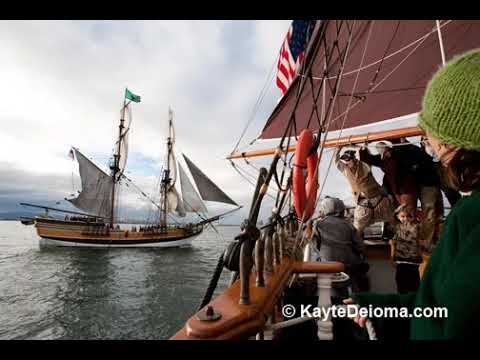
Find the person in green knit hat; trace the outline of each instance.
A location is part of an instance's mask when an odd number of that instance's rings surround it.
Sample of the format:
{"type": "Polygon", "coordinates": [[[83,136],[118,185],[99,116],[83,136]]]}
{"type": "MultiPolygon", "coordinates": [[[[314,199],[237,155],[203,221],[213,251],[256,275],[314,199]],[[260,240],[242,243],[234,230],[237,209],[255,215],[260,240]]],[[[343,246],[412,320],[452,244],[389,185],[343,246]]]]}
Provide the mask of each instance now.
{"type": "MultiPolygon", "coordinates": [[[[383,329],[384,338],[395,338],[436,340],[447,339],[470,339],[477,338],[480,331],[480,49],[475,49],[452,59],[435,74],[428,84],[423,100],[418,122],[420,127],[426,132],[426,143],[436,155],[445,169],[449,186],[465,194],[455,205],[446,220],[437,245],[430,258],[417,292],[402,294],[389,294],[357,293],[344,302],[348,304],[354,303],[367,308],[385,307],[406,308],[409,314],[413,314],[414,309],[443,308],[447,311],[444,317],[378,318],[371,318],[374,325],[383,329]]],[[[363,327],[368,319],[358,316],[353,320],[363,327]]]]}

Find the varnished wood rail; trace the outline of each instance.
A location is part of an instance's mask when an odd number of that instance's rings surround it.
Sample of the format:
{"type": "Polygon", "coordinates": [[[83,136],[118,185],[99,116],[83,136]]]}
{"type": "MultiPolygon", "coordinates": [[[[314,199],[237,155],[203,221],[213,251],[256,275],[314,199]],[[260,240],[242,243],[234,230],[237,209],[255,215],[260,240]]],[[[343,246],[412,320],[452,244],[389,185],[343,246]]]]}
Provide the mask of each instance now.
{"type": "Polygon", "coordinates": [[[240,284],[238,280],[186,322],[185,326],[173,336],[171,340],[238,340],[247,339],[262,331],[280,296],[288,284],[291,276],[296,273],[336,273],[344,271],[344,264],[337,262],[322,263],[318,262],[295,262],[286,257],[280,263],[274,267],[274,273],[265,275],[265,287],[256,287],[256,272],[251,272],[249,280],[250,303],[246,305],[239,304],[240,292],[240,284]],[[212,321],[203,321],[197,317],[199,313],[204,313],[209,306],[217,313],[222,314],[219,319],[212,321]]]}

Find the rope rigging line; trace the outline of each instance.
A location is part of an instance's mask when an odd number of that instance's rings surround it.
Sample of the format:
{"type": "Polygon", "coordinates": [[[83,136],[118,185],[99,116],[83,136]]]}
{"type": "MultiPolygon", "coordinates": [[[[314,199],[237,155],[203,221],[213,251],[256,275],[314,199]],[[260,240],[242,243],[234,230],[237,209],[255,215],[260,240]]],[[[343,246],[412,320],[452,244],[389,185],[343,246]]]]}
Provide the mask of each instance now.
{"type": "MultiPolygon", "coordinates": [[[[298,89],[291,113],[286,127],[279,143],[279,149],[282,149],[284,144],[285,139],[292,127],[296,130],[295,117],[295,111],[300,101],[301,95],[304,89],[305,81],[302,76],[299,79],[300,83],[298,89]]],[[[260,209],[262,200],[265,194],[269,196],[268,191],[259,192],[257,197],[253,201],[250,214],[258,214],[260,209]]],[[[268,185],[273,175],[274,169],[281,157],[280,154],[276,154],[270,166],[270,169],[267,174],[263,186],[267,186],[267,191],[268,189],[268,185]]],[[[325,31],[326,27],[324,22],[321,22],[317,37],[325,36],[325,31]]],[[[304,64],[302,68],[305,73],[311,73],[311,69],[313,61],[304,64]]],[[[318,42],[315,43],[315,48],[312,54],[315,55],[318,50],[318,42]]],[[[240,173],[233,162],[232,160],[231,163],[235,170],[240,173]]],[[[249,220],[256,220],[256,218],[249,218],[249,220]]],[[[249,215],[253,217],[257,215],[249,215]]],[[[257,186],[252,184],[255,188],[257,186]]]]}
{"type": "MultiPolygon", "coordinates": [[[[305,80],[303,76],[299,76],[300,82],[298,87],[296,96],[289,120],[282,136],[278,147],[282,149],[285,138],[289,132],[291,127],[294,126],[294,130],[295,138],[297,132],[295,116],[295,112],[301,98],[301,95],[303,92],[305,84],[305,80]]],[[[304,74],[308,73],[311,74],[311,70],[313,63],[313,58],[306,66],[305,62],[301,68],[304,72],[304,74]]],[[[321,29],[319,37],[324,37],[326,32],[326,22],[322,22],[320,25],[321,29]]],[[[319,42],[315,42],[315,47],[312,51],[312,58],[318,52],[319,46],[319,42]]],[[[298,74],[301,75],[301,70],[298,74]]]]}
{"type": "MultiPolygon", "coordinates": [[[[282,150],[285,139],[289,133],[293,130],[296,138],[296,130],[295,111],[299,103],[305,84],[304,78],[300,76],[299,79],[300,83],[297,89],[296,97],[287,125],[281,138],[280,137],[279,148],[282,150]]],[[[276,155],[270,167],[270,170],[265,180],[265,184],[268,184],[272,176],[274,171],[273,167],[282,156],[276,155]]],[[[321,39],[325,36],[326,30],[326,24],[329,22],[321,22],[317,37],[321,39]]],[[[304,73],[311,73],[311,69],[313,62],[313,60],[309,62],[305,62],[302,69],[304,73]]],[[[252,209],[257,209],[261,206],[262,196],[261,192],[253,205],[252,209]]],[[[308,55],[312,54],[311,59],[312,59],[318,51],[320,45],[320,41],[316,41],[315,46],[308,55]]],[[[291,140],[291,136],[288,136],[288,144],[291,140]]],[[[286,164],[286,158],[285,156],[284,165],[286,164]]],[[[351,33],[350,36],[351,39],[351,33]]]]}
{"type": "MultiPolygon", "coordinates": [[[[216,269],[210,282],[209,286],[202,302],[202,305],[206,304],[210,301],[219,278],[223,268],[223,253],[219,259],[216,269]]],[[[254,201],[251,208],[250,213],[252,214],[256,212],[258,214],[262,199],[264,195],[270,196],[274,199],[268,192],[268,186],[263,194],[259,193],[257,198],[252,200],[254,201]]],[[[279,147],[282,148],[283,143],[286,136],[292,124],[292,119],[294,119],[293,113],[289,120],[289,123],[280,141],[279,147]]],[[[271,177],[271,173],[273,169],[274,163],[278,158],[274,158],[270,168],[270,172],[264,181],[264,185],[268,185],[271,177]]],[[[295,101],[294,109],[296,108],[300,99],[299,95],[303,88],[303,81],[301,81],[299,88],[299,94],[297,94],[296,103],[295,101]]],[[[229,160],[235,170],[243,177],[244,177],[233,161],[229,160]]],[[[256,190],[257,185],[247,180],[256,190]]],[[[249,217],[248,221],[252,220],[256,221],[258,219],[253,219],[249,217]]],[[[236,148],[241,140],[240,139],[236,146],[236,148]]],[[[233,279],[236,275],[231,279],[233,279]]]]}
{"type": "MultiPolygon", "coordinates": [[[[314,208],[315,208],[323,192],[324,187],[330,171],[334,156],[332,156],[329,163],[323,182],[318,195],[315,202],[314,208]]],[[[360,67],[362,67],[365,57],[370,39],[373,27],[374,21],[372,21],[366,41],[361,60],[360,67]]],[[[338,136],[337,141],[341,138],[347,117],[348,113],[347,111],[344,116],[341,128],[338,136]]],[[[354,93],[357,85],[360,72],[357,72],[354,83],[352,89],[352,94],[354,93]]],[[[347,110],[350,106],[353,98],[353,94],[349,99],[348,105],[347,106],[347,110]]]]}
{"type": "MultiPolygon", "coordinates": [[[[161,176],[157,176],[159,177],[156,177],[156,182],[152,189],[151,194],[157,193],[160,194],[161,178],[161,176]]],[[[152,208],[149,209],[149,214],[147,220],[149,222],[156,222],[156,220],[153,220],[153,217],[157,215],[156,214],[157,212],[154,213],[152,208]]],[[[163,164],[161,168],[160,174],[163,173],[163,168],[164,170],[163,164]]],[[[159,210],[158,207],[157,210],[159,210]]],[[[161,200],[160,198],[159,201],[161,200]]]]}
{"type": "MultiPolygon", "coordinates": [[[[256,185],[256,178],[250,174],[249,175],[245,170],[238,167],[237,166],[237,171],[243,171],[244,173],[244,175],[242,175],[249,183],[253,187],[257,186],[256,185]],[[248,175],[249,177],[250,178],[245,177],[248,175]]],[[[275,199],[275,197],[276,196],[272,195],[270,185],[269,188],[267,190],[266,195],[273,199],[275,199]]],[[[241,175],[241,172],[240,173],[241,175]]]]}
{"type": "MultiPolygon", "coordinates": [[[[274,78],[273,73],[276,64],[280,55],[281,47],[279,48],[278,54],[273,63],[268,74],[264,85],[257,98],[257,100],[254,105],[248,121],[247,122],[232,152],[233,154],[237,150],[239,146],[249,127],[255,118],[258,112],[259,107],[263,100],[269,89],[269,86],[273,79],[274,78]]],[[[256,140],[256,138],[250,142],[251,146],[256,140]]],[[[283,42],[282,45],[283,47],[283,42]]]]}
{"type": "MultiPolygon", "coordinates": [[[[122,178],[125,178],[136,190],[140,192],[140,194],[146,198],[148,200],[156,207],[159,209],[160,209],[159,205],[154,201],[146,194],[130,179],[123,174],[122,173],[122,178]]],[[[167,213],[167,217],[168,215],[172,221],[173,220],[177,225],[181,225],[181,223],[176,220],[171,214],[167,213]]]]}
{"type": "MultiPolygon", "coordinates": [[[[240,171],[239,167],[236,166],[234,162],[230,160],[230,162],[235,171],[245,180],[251,185],[255,188],[256,187],[256,183],[249,178],[240,171]]],[[[275,197],[268,192],[268,190],[267,189],[266,195],[273,199],[275,199],[275,197]]],[[[244,171],[243,168],[242,170],[244,171]]]]}
{"type": "MultiPolygon", "coordinates": [[[[278,205],[279,195],[283,192],[288,190],[288,183],[285,188],[280,185],[283,181],[283,177],[285,169],[286,164],[288,163],[283,159],[281,159],[284,165],[283,164],[282,175],[282,179],[280,180],[279,181],[277,172],[274,172],[274,177],[276,184],[276,188],[272,186],[272,183],[268,186],[271,187],[273,191],[277,191],[277,195],[275,195],[276,202],[275,205],[276,206],[278,205]]],[[[253,181],[249,181],[251,182],[249,183],[253,185],[256,180],[257,180],[260,169],[253,164],[252,162],[247,160],[247,158],[243,158],[246,164],[254,169],[257,173],[257,175],[255,176],[249,173],[244,169],[242,169],[245,173],[246,174],[250,176],[253,181]]],[[[289,146],[287,142],[287,147],[289,146]]]]}
{"type": "MultiPolygon", "coordinates": [[[[322,90],[323,90],[323,97],[325,98],[324,88],[325,82],[325,78],[328,73],[327,64],[331,66],[336,65],[340,58],[337,58],[333,64],[330,63],[332,58],[334,54],[334,48],[341,56],[341,51],[339,47],[338,41],[335,41],[330,51],[328,50],[328,46],[326,42],[326,38],[323,38],[324,56],[324,72],[321,84],[316,95],[314,93],[313,76],[308,76],[312,90],[311,93],[314,106],[312,108],[306,128],[309,128],[314,112],[317,116],[317,121],[319,129],[319,134],[322,130],[322,126],[321,121],[318,114],[318,99],[322,90]]],[[[338,40],[343,24],[343,20],[340,25],[336,24],[337,31],[336,36],[338,40]]],[[[325,99],[323,99],[322,106],[322,120],[324,115],[324,105],[325,99]]],[[[332,97],[334,94],[334,90],[328,82],[332,97]]],[[[348,22],[347,27],[348,29],[348,22]]]]}
{"type": "MultiPolygon", "coordinates": [[[[327,123],[327,129],[325,133],[322,145],[320,149],[320,153],[318,157],[313,178],[316,178],[318,175],[318,170],[320,162],[322,157],[324,146],[328,132],[331,122],[333,111],[332,103],[335,103],[337,97],[339,86],[341,80],[347,57],[350,47],[352,39],[352,30],[354,27],[356,22],[354,21],[352,28],[350,29],[347,21],[348,36],[348,40],[345,52],[342,60],[341,61],[339,72],[337,75],[334,88],[335,92],[333,98],[330,102],[328,108],[327,114],[328,118],[327,123]]],[[[303,243],[306,237],[306,232],[298,231],[296,237],[293,248],[295,252],[302,242],[303,243]]],[[[299,223],[299,229],[301,229],[305,221],[306,209],[304,209],[302,216],[299,223]]]]}
{"type": "MultiPolygon", "coordinates": [[[[388,45],[380,62],[379,67],[375,73],[374,77],[371,82],[367,93],[371,93],[371,90],[374,85],[380,71],[381,67],[391,45],[398,30],[399,24],[398,22],[395,31],[388,45]]],[[[316,202],[319,200],[323,192],[330,170],[333,160],[333,155],[330,160],[326,174],[316,202]]],[[[343,115],[344,115],[343,121],[339,137],[340,138],[343,131],[346,118],[348,111],[351,107],[350,108],[352,98],[354,90],[350,95],[349,103],[346,110],[343,115]]],[[[356,75],[355,84],[354,89],[358,79],[359,70],[356,75]]],[[[364,52],[362,58],[362,63],[365,55],[365,47],[364,52]]],[[[361,64],[359,68],[361,69],[363,68],[362,64],[361,64]]],[[[394,145],[400,145],[399,143],[394,145]]],[[[385,80],[383,78],[382,82],[385,80]]],[[[371,28],[370,31],[371,33],[371,28]]],[[[369,37],[370,39],[370,34],[369,37]]],[[[409,144],[404,144],[407,145],[409,144]]]]}
{"type": "MultiPolygon", "coordinates": [[[[426,37],[424,37],[422,41],[418,43],[416,47],[401,60],[390,72],[374,86],[370,89],[372,90],[376,89],[392,75],[408,58],[421,46],[426,39],[426,37]]],[[[339,118],[359,104],[363,102],[363,100],[359,100],[352,105],[348,107],[345,111],[332,121],[335,122],[339,118]]]]}
{"type": "MultiPolygon", "coordinates": [[[[283,42],[278,52],[278,56],[276,57],[271,69],[270,72],[267,82],[265,83],[263,91],[265,89],[262,96],[261,95],[261,99],[257,100],[256,107],[254,107],[254,112],[253,110],[251,118],[249,121],[247,125],[247,129],[251,122],[258,111],[261,102],[266,94],[267,90],[266,87],[273,79],[272,74],[275,67],[275,63],[277,63],[280,55],[281,50],[283,46],[283,42]]],[[[246,131],[246,127],[232,152],[233,153],[237,150],[240,142],[244,135],[246,131]]],[[[306,43],[308,44],[310,40],[311,32],[307,32],[307,38],[306,43]]],[[[249,142],[249,146],[250,146],[254,144],[257,140],[258,139],[257,137],[255,138],[249,142]]],[[[309,24],[309,27],[312,27],[312,24],[309,24]]]]}
{"type": "MultiPolygon", "coordinates": [[[[343,55],[336,40],[333,47],[329,52],[327,45],[325,36],[322,40],[323,42],[325,57],[325,67],[324,78],[328,73],[327,67],[333,56],[334,50],[335,48],[340,55],[343,55]]],[[[330,114],[330,119],[332,115],[332,109],[334,109],[333,103],[334,102],[330,101],[328,105],[327,109],[323,109],[325,118],[322,118],[322,124],[319,125],[319,137],[321,132],[324,128],[323,123],[325,123],[327,114],[330,114]]],[[[335,83],[333,88],[329,81],[328,83],[329,89],[331,93],[331,99],[332,99],[338,95],[338,86],[340,79],[337,72],[337,77],[335,77],[335,83]]],[[[321,89],[325,82],[322,80],[322,85],[319,89],[314,99],[314,104],[316,108],[321,89]]],[[[339,37],[339,32],[342,28],[343,24],[343,20],[338,27],[336,23],[337,32],[336,36],[339,37]]],[[[335,65],[339,61],[342,56],[339,56],[334,63],[335,65]]],[[[349,38],[351,42],[351,29],[349,29],[350,33],[349,38]]],[[[343,63],[340,69],[345,65],[343,63]]],[[[348,22],[347,24],[347,30],[348,28],[348,22]]],[[[311,117],[313,113],[313,109],[311,115],[311,117]]],[[[324,93],[324,97],[326,96],[324,93]]]]}
{"type": "MultiPolygon", "coordinates": [[[[400,25],[400,20],[399,20],[395,29],[394,33],[391,38],[387,47],[386,48],[382,58],[378,67],[369,85],[369,88],[367,89],[367,93],[369,93],[371,88],[373,87],[384,62],[386,56],[397,33],[400,25]]],[[[357,75],[361,72],[359,71],[358,70],[357,75]]],[[[360,68],[362,67],[361,65],[360,68]]]]}
{"type": "MultiPolygon", "coordinates": [[[[295,111],[300,100],[302,94],[304,90],[305,82],[303,78],[304,77],[300,77],[300,82],[299,86],[297,90],[296,99],[291,115],[284,133],[280,141],[279,148],[282,148],[285,137],[287,137],[287,150],[289,146],[292,138],[292,131],[298,141],[296,133],[297,133],[295,111]]],[[[283,181],[287,164],[287,158],[288,154],[285,151],[285,157],[283,160],[283,164],[281,178],[279,181],[278,176],[278,170],[277,168],[273,170],[274,179],[278,188],[277,195],[275,199],[275,206],[277,207],[280,199],[281,193],[289,189],[287,188],[283,189],[281,184],[283,181]]],[[[311,73],[311,67],[313,63],[313,57],[311,62],[306,67],[305,65],[300,69],[307,73],[311,73]]],[[[311,53],[315,54],[318,52],[320,45],[320,41],[315,43],[315,46],[311,53]]],[[[322,29],[321,36],[324,37],[326,28],[325,24],[322,24],[323,28],[322,29]]],[[[293,155],[290,159],[290,163],[293,157],[293,155]]],[[[301,75],[301,71],[299,71],[299,75],[301,75]]],[[[282,159],[281,155],[279,159],[282,159]]]]}
{"type": "MultiPolygon", "coordinates": [[[[247,175],[255,182],[257,181],[259,171],[261,170],[257,168],[252,164],[245,159],[247,158],[244,158],[245,161],[247,165],[253,168],[257,173],[255,175],[249,172],[245,169],[241,168],[238,164],[236,166],[240,169],[247,175]]],[[[278,191],[278,183],[276,188],[271,184],[268,186],[271,187],[273,191],[278,191]]],[[[231,159],[230,161],[232,161],[231,159]]]]}
{"type": "MultiPolygon", "coordinates": [[[[287,191],[289,186],[288,181],[284,188],[283,189],[282,185],[284,178],[286,168],[288,163],[287,162],[288,153],[286,150],[285,152],[283,161],[282,172],[280,180],[278,178],[278,174],[277,169],[275,169],[274,176],[278,189],[278,190],[275,203],[275,207],[278,207],[278,204],[280,200],[280,197],[283,192],[287,191]]],[[[291,128],[290,131],[287,142],[286,149],[288,149],[291,141],[293,128],[291,128]]],[[[280,214],[281,210],[277,213],[280,214]]],[[[282,159],[282,157],[279,158],[282,159]]]]}
{"type": "MultiPolygon", "coordinates": [[[[385,60],[390,58],[394,56],[415,45],[416,43],[421,42],[423,43],[429,36],[438,31],[436,24],[435,27],[429,32],[421,37],[406,45],[394,52],[381,59],[375,61],[371,63],[360,68],[355,69],[350,71],[343,74],[343,76],[347,76],[351,75],[356,72],[362,71],[379,63],[384,59],[385,60]]],[[[442,24],[440,25],[440,29],[452,22],[454,20],[447,20],[442,24]]],[[[322,77],[316,76],[311,76],[315,80],[322,80],[322,77]]],[[[326,79],[329,80],[334,79],[334,77],[328,78],[326,79]]]]}

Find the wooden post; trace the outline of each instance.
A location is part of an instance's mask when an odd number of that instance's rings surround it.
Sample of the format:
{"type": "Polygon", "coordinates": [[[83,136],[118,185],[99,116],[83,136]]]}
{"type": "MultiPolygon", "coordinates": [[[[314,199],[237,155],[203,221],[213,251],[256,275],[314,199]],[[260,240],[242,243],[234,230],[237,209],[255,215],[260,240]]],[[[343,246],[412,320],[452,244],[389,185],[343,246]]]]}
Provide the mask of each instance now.
{"type": "Polygon", "coordinates": [[[255,247],[255,257],[256,279],[256,286],[259,287],[263,287],[265,286],[264,277],[264,266],[265,260],[264,256],[265,248],[264,244],[267,231],[264,231],[263,235],[257,240],[255,247]]]}
{"type": "Polygon", "coordinates": [[[273,272],[273,250],[272,237],[271,235],[268,231],[267,234],[265,241],[265,263],[264,268],[265,274],[272,274],[273,272]]]}
{"type": "Polygon", "coordinates": [[[241,289],[241,293],[240,297],[239,304],[247,305],[250,303],[249,298],[249,278],[251,269],[253,265],[252,254],[254,242],[246,240],[242,243],[241,247],[240,256],[240,273],[241,289]]]}
{"type": "Polygon", "coordinates": [[[274,232],[272,236],[273,257],[273,261],[275,265],[275,266],[280,264],[280,255],[279,242],[280,242],[278,233],[276,232],[274,232]]]}
{"type": "Polygon", "coordinates": [[[279,224],[277,226],[277,230],[279,234],[278,238],[279,256],[280,264],[282,260],[284,255],[284,245],[286,238],[286,234],[284,226],[283,226],[279,224]]]}
{"type": "Polygon", "coordinates": [[[266,192],[266,187],[268,183],[267,179],[266,181],[267,171],[265,168],[261,168],[259,172],[259,176],[257,180],[256,188],[249,214],[249,218],[246,222],[244,230],[236,239],[242,241],[240,253],[240,281],[241,293],[239,301],[239,304],[249,304],[249,280],[250,274],[253,264],[252,253],[256,242],[260,235],[259,231],[256,227],[261,200],[263,196],[263,188],[266,192]]]}

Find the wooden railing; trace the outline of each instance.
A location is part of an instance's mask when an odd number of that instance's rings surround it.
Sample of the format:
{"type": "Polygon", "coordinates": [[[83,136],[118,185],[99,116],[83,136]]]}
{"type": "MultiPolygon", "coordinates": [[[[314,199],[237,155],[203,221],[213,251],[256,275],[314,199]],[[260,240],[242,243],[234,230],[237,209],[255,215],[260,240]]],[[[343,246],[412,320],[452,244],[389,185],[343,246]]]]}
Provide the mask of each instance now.
{"type": "MultiPolygon", "coordinates": [[[[249,271],[247,256],[241,258],[241,268],[245,273],[229,287],[189,319],[183,328],[176,333],[171,339],[176,340],[198,339],[227,340],[235,340],[248,339],[262,332],[275,310],[275,306],[279,301],[283,292],[291,281],[293,274],[318,274],[319,304],[329,306],[331,275],[344,271],[344,264],[336,262],[313,262],[295,261],[289,256],[282,255],[286,250],[282,241],[282,234],[277,232],[271,235],[266,232],[255,242],[255,271],[249,271]]],[[[331,333],[331,325],[326,322],[324,328],[319,323],[319,338],[329,338],[331,333]]],[[[295,238],[288,238],[289,243],[295,238]]]]}

